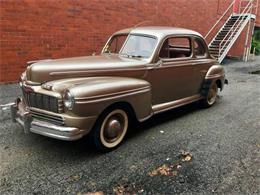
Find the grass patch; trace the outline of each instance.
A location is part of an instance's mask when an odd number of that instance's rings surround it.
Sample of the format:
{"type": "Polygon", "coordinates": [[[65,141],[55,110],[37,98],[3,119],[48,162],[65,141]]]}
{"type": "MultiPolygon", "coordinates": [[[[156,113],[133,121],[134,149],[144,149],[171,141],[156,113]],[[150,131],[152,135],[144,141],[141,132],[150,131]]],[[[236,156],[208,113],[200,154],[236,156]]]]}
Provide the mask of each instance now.
{"type": "Polygon", "coordinates": [[[255,30],[252,40],[251,52],[252,54],[255,48],[255,55],[260,55],[260,30],[255,30]]]}

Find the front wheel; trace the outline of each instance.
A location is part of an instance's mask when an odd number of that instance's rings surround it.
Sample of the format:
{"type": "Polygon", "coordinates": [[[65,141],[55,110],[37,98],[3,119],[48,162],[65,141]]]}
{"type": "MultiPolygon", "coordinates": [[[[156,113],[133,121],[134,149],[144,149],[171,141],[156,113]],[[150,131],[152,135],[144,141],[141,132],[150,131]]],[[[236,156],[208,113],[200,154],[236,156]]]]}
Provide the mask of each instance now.
{"type": "Polygon", "coordinates": [[[128,115],[127,112],[122,109],[116,109],[105,112],[101,116],[98,120],[93,130],[91,139],[93,139],[94,145],[98,150],[103,151],[108,151],[113,149],[117,147],[121,143],[125,136],[128,129],[129,123],[128,115]]]}
{"type": "Polygon", "coordinates": [[[210,107],[216,102],[217,98],[218,88],[216,83],[214,83],[216,82],[212,83],[205,98],[202,101],[203,106],[207,108],[208,107],[210,107]]]}

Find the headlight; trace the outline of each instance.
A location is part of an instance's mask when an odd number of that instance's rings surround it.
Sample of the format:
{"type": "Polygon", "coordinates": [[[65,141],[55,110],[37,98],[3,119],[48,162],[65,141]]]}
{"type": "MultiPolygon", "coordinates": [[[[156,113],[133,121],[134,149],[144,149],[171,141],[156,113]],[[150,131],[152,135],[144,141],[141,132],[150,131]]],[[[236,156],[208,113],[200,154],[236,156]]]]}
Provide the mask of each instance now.
{"type": "Polygon", "coordinates": [[[23,82],[26,80],[26,72],[23,72],[20,77],[19,80],[19,84],[21,88],[23,86],[23,82]]]}
{"type": "Polygon", "coordinates": [[[72,109],[74,105],[74,98],[70,92],[68,91],[66,91],[64,95],[64,105],[67,109],[72,110],[72,109]]]}

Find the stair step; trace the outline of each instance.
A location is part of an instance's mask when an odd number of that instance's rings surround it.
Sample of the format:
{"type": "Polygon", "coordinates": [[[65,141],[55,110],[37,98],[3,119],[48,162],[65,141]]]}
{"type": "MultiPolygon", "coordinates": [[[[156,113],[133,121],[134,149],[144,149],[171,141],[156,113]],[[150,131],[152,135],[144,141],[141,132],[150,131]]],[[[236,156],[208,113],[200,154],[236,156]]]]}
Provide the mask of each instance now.
{"type": "Polygon", "coordinates": [[[223,27],[220,32],[230,31],[229,30],[231,29],[229,28],[223,27]]]}
{"type": "MultiPolygon", "coordinates": [[[[218,33],[219,34],[226,34],[231,30],[225,30],[223,31],[223,30],[218,33]]],[[[237,30],[235,31],[233,32],[235,32],[239,31],[237,30]]]]}
{"type": "Polygon", "coordinates": [[[236,33],[233,34],[230,34],[227,36],[220,38],[222,37],[217,37],[213,40],[215,41],[224,40],[225,37],[225,40],[231,39],[235,37],[236,33]]]}
{"type": "MultiPolygon", "coordinates": [[[[212,45],[214,46],[209,46],[209,50],[214,49],[215,49],[219,50],[220,46],[218,45],[212,45]]],[[[227,47],[227,46],[223,47],[221,48],[224,49],[227,47]]]]}
{"type": "Polygon", "coordinates": [[[214,51],[210,50],[209,52],[212,54],[219,54],[219,51],[214,51]]]}
{"type": "Polygon", "coordinates": [[[229,23],[233,24],[237,22],[239,20],[230,20],[225,24],[229,24],[229,23]]]}
{"type": "MultiPolygon", "coordinates": [[[[221,38],[223,39],[219,38],[220,39],[215,38],[214,41],[220,41],[224,40],[223,38],[225,37],[221,38]]],[[[226,40],[227,40],[231,37],[232,39],[234,36],[233,37],[229,36],[228,35],[225,39],[226,40]]]]}
{"type": "MultiPolygon", "coordinates": [[[[223,40],[215,40],[212,42],[220,42],[223,40]]],[[[227,41],[227,40],[222,41],[225,42],[227,41]]]]}
{"type": "Polygon", "coordinates": [[[236,27],[234,25],[225,25],[224,28],[229,28],[236,27]]]}
{"type": "Polygon", "coordinates": [[[219,52],[219,49],[217,48],[215,49],[209,49],[209,51],[210,53],[215,52],[219,52]]]}
{"type": "Polygon", "coordinates": [[[235,30],[231,28],[229,29],[225,29],[225,32],[228,32],[232,31],[233,32],[237,32],[239,30],[237,29],[235,30]]]}
{"type": "Polygon", "coordinates": [[[239,31],[237,30],[235,31],[231,31],[221,32],[217,34],[220,35],[220,34],[225,36],[230,32],[238,33],[237,32],[239,31]]]}
{"type": "Polygon", "coordinates": [[[225,37],[227,34],[223,34],[225,35],[218,35],[217,34],[216,39],[219,39],[220,37],[220,39],[225,37]]]}
{"type": "Polygon", "coordinates": [[[220,52],[211,52],[210,50],[210,54],[218,56],[218,55],[222,55],[223,53],[224,52],[218,53],[220,52]]]}
{"type": "Polygon", "coordinates": [[[221,30],[228,31],[232,30],[231,29],[231,27],[225,27],[221,30]]]}

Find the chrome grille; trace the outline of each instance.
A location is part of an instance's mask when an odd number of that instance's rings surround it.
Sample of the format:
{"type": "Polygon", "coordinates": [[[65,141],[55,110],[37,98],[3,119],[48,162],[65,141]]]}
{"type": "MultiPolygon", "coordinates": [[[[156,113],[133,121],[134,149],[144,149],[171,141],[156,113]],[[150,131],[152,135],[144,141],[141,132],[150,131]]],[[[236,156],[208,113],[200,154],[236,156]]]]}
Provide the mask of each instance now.
{"type": "Polygon", "coordinates": [[[61,113],[62,111],[62,101],[57,99],[56,97],[51,96],[43,94],[32,92],[27,92],[23,91],[23,94],[27,104],[29,107],[33,107],[57,113],[61,113]]]}
{"type": "Polygon", "coordinates": [[[64,124],[64,119],[60,116],[55,115],[51,114],[48,114],[34,110],[35,109],[30,109],[30,113],[32,117],[36,119],[41,120],[55,124],[63,126],[64,124]]]}

